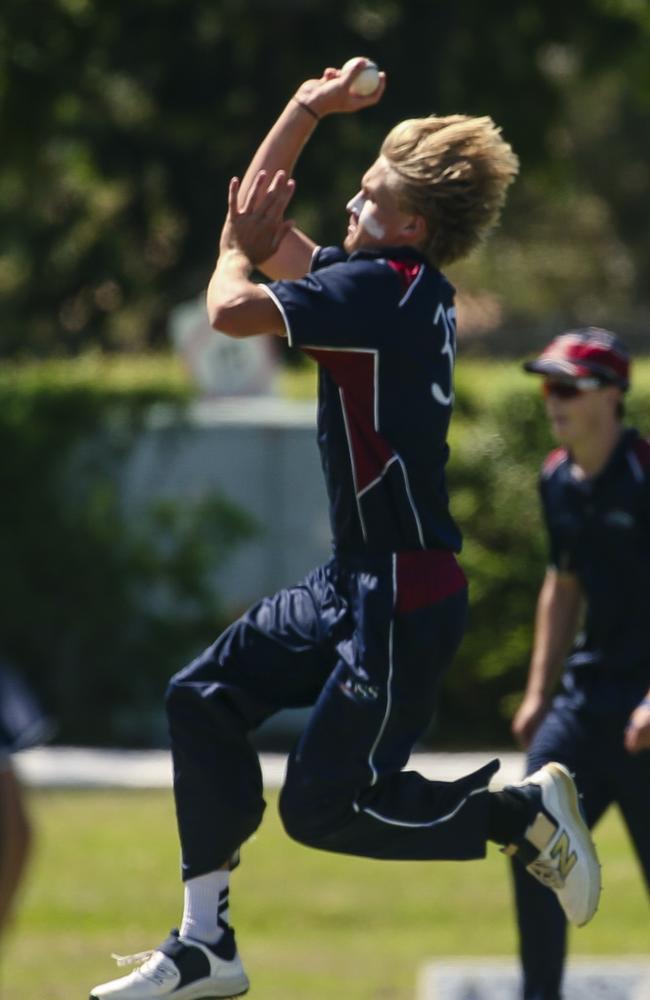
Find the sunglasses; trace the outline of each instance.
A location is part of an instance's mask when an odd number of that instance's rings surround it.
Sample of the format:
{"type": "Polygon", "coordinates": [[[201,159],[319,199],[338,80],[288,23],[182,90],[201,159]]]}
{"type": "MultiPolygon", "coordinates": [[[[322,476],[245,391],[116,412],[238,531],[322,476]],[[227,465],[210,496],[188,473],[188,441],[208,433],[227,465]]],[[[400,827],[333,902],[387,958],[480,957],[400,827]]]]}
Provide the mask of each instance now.
{"type": "Polygon", "coordinates": [[[595,378],[584,377],[569,381],[547,381],[543,382],[541,388],[544,398],[554,397],[561,399],[573,399],[582,395],[586,392],[595,390],[602,387],[602,382],[595,378]]]}

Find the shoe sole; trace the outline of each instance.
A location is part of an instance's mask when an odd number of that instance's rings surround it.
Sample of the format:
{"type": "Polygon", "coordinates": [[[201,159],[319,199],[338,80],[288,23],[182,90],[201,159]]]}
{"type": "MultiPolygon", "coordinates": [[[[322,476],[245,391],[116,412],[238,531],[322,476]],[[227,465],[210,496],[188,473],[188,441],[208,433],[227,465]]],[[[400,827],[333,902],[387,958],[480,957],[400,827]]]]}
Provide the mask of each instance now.
{"type": "MultiPolygon", "coordinates": [[[[248,982],[244,985],[243,983],[232,988],[231,991],[224,993],[218,993],[212,992],[208,993],[194,994],[180,991],[171,995],[172,1000],[177,1000],[178,997],[181,1000],[234,1000],[247,994],[251,985],[248,982]],[[232,992],[233,988],[237,992],[232,992]]],[[[94,994],[90,994],[89,1000],[104,1000],[104,998],[99,997],[94,994]]]]}
{"type": "Polygon", "coordinates": [[[601,888],[601,868],[594,844],[581,812],[577,789],[572,777],[564,765],[552,761],[543,769],[552,776],[552,786],[541,785],[543,803],[552,814],[567,814],[572,818],[571,837],[577,844],[576,848],[587,863],[589,891],[587,914],[583,921],[574,925],[580,927],[585,926],[593,917],[597,911],[601,888]],[[544,800],[545,792],[552,792],[557,800],[549,807],[544,800]]]}

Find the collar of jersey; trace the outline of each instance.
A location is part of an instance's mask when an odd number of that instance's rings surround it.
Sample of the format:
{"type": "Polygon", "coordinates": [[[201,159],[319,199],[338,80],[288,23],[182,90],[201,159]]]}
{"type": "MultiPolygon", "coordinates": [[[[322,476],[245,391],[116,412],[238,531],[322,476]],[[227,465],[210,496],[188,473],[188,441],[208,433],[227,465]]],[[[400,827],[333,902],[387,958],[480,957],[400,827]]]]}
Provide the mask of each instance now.
{"type": "Polygon", "coordinates": [[[418,261],[430,266],[426,256],[420,251],[415,248],[408,246],[385,246],[387,247],[369,248],[360,249],[352,252],[348,258],[349,260],[360,259],[405,259],[418,261]]]}
{"type": "MultiPolygon", "coordinates": [[[[593,489],[595,485],[605,482],[615,473],[620,459],[639,436],[638,430],[632,427],[624,427],[621,434],[605,465],[597,475],[586,479],[576,480],[571,477],[573,483],[581,489],[586,490],[593,489]]],[[[567,468],[570,472],[572,461],[571,453],[567,452],[568,464],[567,468]]]]}

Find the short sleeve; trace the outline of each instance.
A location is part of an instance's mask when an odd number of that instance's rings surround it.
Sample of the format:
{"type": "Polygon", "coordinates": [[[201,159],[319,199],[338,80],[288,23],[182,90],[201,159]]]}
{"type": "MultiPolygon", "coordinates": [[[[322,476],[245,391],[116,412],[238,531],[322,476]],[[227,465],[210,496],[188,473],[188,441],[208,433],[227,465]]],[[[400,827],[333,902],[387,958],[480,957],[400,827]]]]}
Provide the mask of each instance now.
{"type": "Polygon", "coordinates": [[[539,489],[543,515],[547,533],[549,566],[561,572],[570,573],[576,572],[575,560],[568,539],[560,529],[557,520],[553,515],[548,488],[548,480],[543,474],[539,481],[539,489]]]}
{"type": "Polygon", "coordinates": [[[335,246],[321,247],[320,246],[315,249],[312,259],[310,271],[313,272],[336,263],[345,263],[348,259],[348,255],[342,247],[335,246]]]}
{"type": "Polygon", "coordinates": [[[650,538],[650,440],[644,439],[638,449],[638,456],[641,460],[641,465],[643,477],[641,492],[639,518],[645,532],[650,538]]]}
{"type": "Polygon", "coordinates": [[[380,348],[394,328],[391,318],[396,314],[400,296],[399,279],[383,258],[349,258],[337,248],[325,248],[315,252],[311,273],[296,281],[276,281],[266,286],[266,291],[276,303],[284,319],[289,344],[295,347],[340,349],[344,348],[375,349],[380,348]]]}

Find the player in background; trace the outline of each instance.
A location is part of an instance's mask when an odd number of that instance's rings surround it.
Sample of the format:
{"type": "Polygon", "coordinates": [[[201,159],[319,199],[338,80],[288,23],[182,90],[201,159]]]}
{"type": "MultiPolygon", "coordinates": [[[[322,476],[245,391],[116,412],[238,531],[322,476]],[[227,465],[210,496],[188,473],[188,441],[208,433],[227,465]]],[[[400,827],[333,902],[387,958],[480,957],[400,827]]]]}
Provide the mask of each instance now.
{"type": "Polygon", "coordinates": [[[6,930],[13,915],[19,891],[24,879],[32,849],[33,834],[22,788],[11,759],[13,753],[41,743],[50,735],[50,728],[28,689],[10,666],[0,660],[0,939],[6,930]]]}
{"type": "MultiPolygon", "coordinates": [[[[551,428],[560,446],[548,456],[542,468],[540,485],[543,510],[550,542],[550,562],[538,600],[533,651],[525,697],[513,721],[513,733],[527,752],[527,773],[535,772],[550,760],[559,761],[573,772],[590,828],[613,802],[619,805],[650,889],[650,442],[623,424],[624,396],[629,384],[629,357],[621,342],[610,332],[589,327],[560,335],[526,369],[543,377],[542,387],[551,428]],[[563,686],[554,696],[561,672],[563,686]]],[[[527,877],[514,865],[525,1000],[560,1000],[566,941],[566,919],[553,894],[527,877]]]]}
{"type": "Polygon", "coordinates": [[[131,974],[93,989],[93,1000],[231,997],[248,989],[229,920],[229,878],[241,844],[258,828],[264,808],[260,767],[247,733],[283,707],[314,706],[309,722],[290,758],[279,807],[290,836],[316,848],[374,858],[427,859],[484,857],[488,840],[513,844],[542,876],[554,871],[563,905],[579,924],[591,918],[599,893],[599,867],[568,774],[555,764],[523,786],[497,793],[486,791],[498,760],[456,782],[429,782],[415,772],[403,772],[413,746],[430,721],[440,681],[462,637],[466,614],[467,584],[455,557],[462,539],[449,512],[445,481],[455,353],[454,290],[438,268],[467,254],[496,221],[519,164],[491,119],[459,116],[405,120],[390,132],[347,208],[349,223],[343,247],[320,248],[283,217],[294,188],[290,177],[302,147],[326,114],[355,112],[380,100],[385,80],[371,98],[354,97],[349,86],[366,63],[360,58],[346,71],[331,69],[301,85],[260,147],[242,181],[232,180],[217,264],[207,295],[212,326],[234,338],[273,333],[314,357],[319,365],[318,438],[331,508],[334,557],[299,584],[260,601],[171,682],[167,700],[186,903],[181,926],[131,974]],[[255,266],[275,281],[265,286],[250,281],[255,266]],[[568,848],[572,869],[554,847],[559,841],[568,848]]]}

